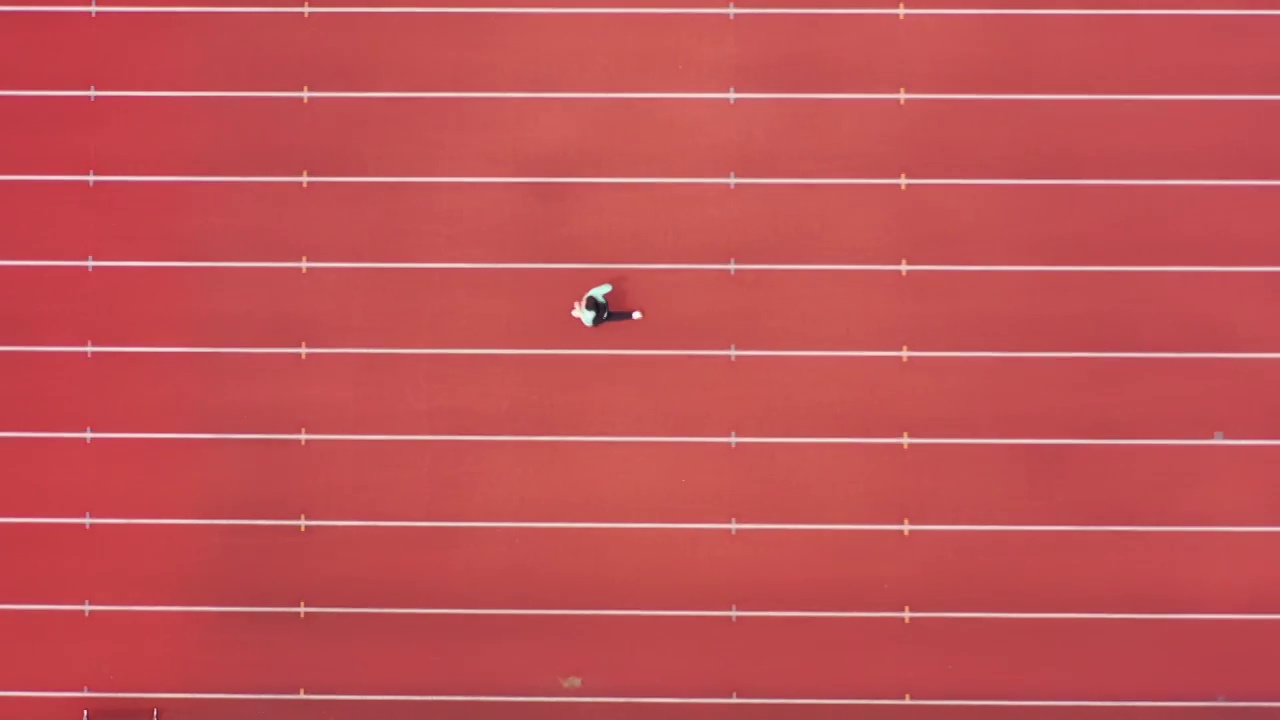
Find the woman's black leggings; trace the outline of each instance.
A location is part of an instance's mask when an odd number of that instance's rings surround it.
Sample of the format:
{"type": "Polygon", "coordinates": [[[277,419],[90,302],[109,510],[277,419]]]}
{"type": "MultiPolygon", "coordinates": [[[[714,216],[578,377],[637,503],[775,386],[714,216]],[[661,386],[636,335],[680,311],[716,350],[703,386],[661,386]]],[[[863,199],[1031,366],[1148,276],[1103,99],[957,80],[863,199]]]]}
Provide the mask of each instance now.
{"type": "Polygon", "coordinates": [[[600,301],[593,297],[588,297],[585,303],[586,309],[596,313],[593,326],[602,324],[608,322],[620,321],[633,319],[633,311],[625,310],[611,310],[606,301],[600,301]]]}

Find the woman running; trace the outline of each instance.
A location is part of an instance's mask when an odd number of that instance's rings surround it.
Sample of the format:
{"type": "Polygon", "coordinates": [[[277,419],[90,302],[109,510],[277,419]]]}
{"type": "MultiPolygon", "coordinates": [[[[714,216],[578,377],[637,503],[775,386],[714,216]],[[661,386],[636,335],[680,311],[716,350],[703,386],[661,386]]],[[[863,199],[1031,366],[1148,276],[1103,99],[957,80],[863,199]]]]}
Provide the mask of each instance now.
{"type": "Polygon", "coordinates": [[[613,290],[612,285],[606,283],[587,292],[582,301],[575,303],[571,315],[579,319],[588,327],[600,325],[606,322],[634,319],[641,319],[644,315],[639,311],[617,310],[610,310],[605,296],[613,290]]]}

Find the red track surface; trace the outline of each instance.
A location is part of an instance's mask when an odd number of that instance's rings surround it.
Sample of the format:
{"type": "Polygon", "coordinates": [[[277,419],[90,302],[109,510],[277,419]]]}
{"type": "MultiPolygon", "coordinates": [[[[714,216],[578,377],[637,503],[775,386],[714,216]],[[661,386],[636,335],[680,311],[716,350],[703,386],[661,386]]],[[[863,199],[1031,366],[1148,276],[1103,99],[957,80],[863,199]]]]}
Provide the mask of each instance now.
{"type": "MultiPolygon", "coordinates": [[[[1192,613],[1280,612],[1280,533],[1199,533],[802,531],[116,527],[1,525],[0,603],[388,607],[1192,613]]],[[[978,620],[331,616],[0,611],[0,690],[596,696],[1210,701],[1276,701],[1277,621],[978,620]]],[[[969,525],[1280,525],[1276,448],[764,446],[13,440],[0,440],[0,516],[29,517],[307,519],[969,525]]],[[[1280,438],[1275,360],[935,360],[925,359],[218,356],[0,353],[0,430],[504,434],[1150,438],[1280,438]]],[[[726,349],[822,350],[1280,351],[1276,276],[1264,274],[918,273],[492,271],[3,268],[0,272],[3,345],[726,349]],[[614,304],[645,308],[645,322],[586,331],[566,314],[576,293],[604,279],[618,286],[614,304]]],[[[1276,179],[1280,102],[701,101],[102,99],[0,98],[0,174],[633,176],[1276,179]]],[[[725,263],[1280,265],[1276,189],[568,186],[102,185],[3,183],[4,259],[725,263]]],[[[1126,93],[1280,93],[1279,18],[529,16],[121,15],[0,14],[0,89],[506,91],[1126,93]]],[[[165,718],[888,718],[1254,718],[1276,711],[383,704],[170,700],[165,718]]],[[[0,717],[79,718],[82,699],[3,699],[0,717]]],[[[93,709],[126,712],[157,704],[93,701],[93,709]]]]}

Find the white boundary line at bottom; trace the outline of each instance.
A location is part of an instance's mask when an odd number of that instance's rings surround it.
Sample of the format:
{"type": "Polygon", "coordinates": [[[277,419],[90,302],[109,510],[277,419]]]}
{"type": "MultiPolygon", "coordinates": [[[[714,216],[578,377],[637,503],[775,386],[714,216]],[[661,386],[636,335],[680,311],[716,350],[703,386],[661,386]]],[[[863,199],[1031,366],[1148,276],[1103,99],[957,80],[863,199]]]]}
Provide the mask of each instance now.
{"type": "Polygon", "coordinates": [[[0,699],[59,699],[177,701],[190,700],[229,701],[433,703],[676,705],[831,706],[883,706],[1073,708],[1143,708],[1166,709],[1191,708],[1280,708],[1280,701],[1136,701],[1114,700],[1041,700],[878,698],[797,698],[728,696],[718,697],[601,696],[429,695],[390,695],[277,693],[91,692],[87,688],[79,691],[40,691],[0,690],[0,699]]]}
{"type": "Polygon", "coordinates": [[[0,259],[0,268],[78,268],[92,271],[113,268],[155,269],[277,269],[303,272],[323,270],[502,270],[711,271],[733,274],[741,272],[888,272],[903,274],[926,272],[995,273],[1149,273],[1198,274],[1202,273],[1265,274],[1280,273],[1280,265],[1002,265],[910,264],[905,261],[895,264],[782,264],[725,262],[721,263],[493,262],[362,262],[298,260],[257,261],[175,260],[101,260],[91,256],[83,260],[15,259],[0,259]]]}
{"type": "Polygon", "coordinates": [[[0,612],[37,612],[90,614],[95,613],[220,614],[291,615],[374,615],[399,616],[636,618],[724,619],[734,621],[750,619],[775,620],[781,619],[878,620],[987,620],[1040,621],[1045,620],[1211,622],[1235,621],[1268,622],[1280,621],[1280,613],[1188,613],[926,611],[906,609],[891,611],[804,611],[748,610],[735,605],[725,609],[677,610],[534,608],[363,607],[320,606],[303,603],[289,606],[137,605],[95,604],[86,601],[82,604],[48,604],[30,603],[0,604],[0,612]]]}
{"type": "Polygon", "coordinates": [[[739,522],[734,517],[728,522],[620,522],[596,521],[378,520],[296,518],[124,518],[96,517],[88,513],[81,517],[0,517],[0,526],[82,526],[189,527],[264,527],[298,529],[343,528],[363,529],[564,530],[708,531],[737,533],[755,531],[778,532],[853,532],[934,533],[947,532],[970,533],[1113,533],[1198,534],[1280,534],[1280,526],[1254,525],[1124,525],[1012,524],[869,523],[817,523],[739,522]]]}
{"type": "Polygon", "coordinates": [[[709,176],[664,177],[648,176],[329,176],[303,174],[295,175],[156,175],[90,174],[0,174],[0,182],[67,182],[88,184],[125,183],[166,184],[170,183],[265,184],[290,184],[305,187],[309,184],[359,184],[566,185],[637,185],[720,186],[731,188],[739,186],[896,186],[905,190],[909,186],[976,187],[1026,186],[1053,187],[1234,187],[1248,188],[1280,187],[1280,178],[1229,179],[1193,178],[910,178],[904,174],[897,177],[836,178],[832,177],[746,177],[731,173],[721,177],[709,176]]]}
{"type": "Polygon", "coordinates": [[[485,100],[607,100],[702,101],[867,101],[883,100],[901,103],[908,101],[998,101],[1105,102],[1280,102],[1280,94],[1071,93],[954,93],[932,92],[886,92],[753,92],[736,90],[695,92],[559,91],[326,91],[307,88],[300,90],[116,90],[94,87],[87,89],[0,89],[0,97],[87,98],[94,100],[113,98],[266,99],[291,99],[313,101],[326,99],[485,100]]]}
{"type": "Polygon", "coordinates": [[[719,349],[485,348],[371,348],[306,346],[284,347],[266,347],[109,346],[89,343],[85,345],[26,345],[0,346],[0,353],[67,354],[226,355],[283,355],[304,357],[308,355],[411,356],[490,356],[641,357],[728,358],[732,359],[769,358],[953,359],[1070,359],[1193,360],[1280,360],[1280,352],[1118,351],[962,351],[892,350],[757,350],[734,347],[719,349]]]}
{"type": "Polygon", "coordinates": [[[299,432],[291,433],[140,432],[95,431],[89,427],[82,431],[0,431],[0,439],[82,440],[87,443],[97,440],[192,440],[279,441],[296,442],[304,445],[308,442],[415,442],[633,444],[725,445],[732,447],[748,445],[902,445],[969,446],[1028,446],[1033,447],[1072,446],[1189,447],[1280,447],[1280,438],[1001,438],[919,437],[907,435],[884,437],[799,437],[730,435],[718,436],[596,435],[498,435],[426,434],[352,434],[299,432]]]}
{"type": "Polygon", "coordinates": [[[1017,16],[1040,17],[1069,16],[1132,17],[1280,17],[1280,9],[1208,8],[923,8],[908,7],[906,2],[896,7],[805,8],[801,7],[738,7],[732,2],[696,7],[593,7],[472,5],[468,6],[325,6],[313,7],[306,3],[291,6],[207,5],[0,5],[0,12],[52,13],[197,14],[201,13],[322,15],[327,14],[382,14],[545,15],[658,15],[719,16],[732,19],[738,16],[883,16],[904,19],[913,16],[1017,16]]]}

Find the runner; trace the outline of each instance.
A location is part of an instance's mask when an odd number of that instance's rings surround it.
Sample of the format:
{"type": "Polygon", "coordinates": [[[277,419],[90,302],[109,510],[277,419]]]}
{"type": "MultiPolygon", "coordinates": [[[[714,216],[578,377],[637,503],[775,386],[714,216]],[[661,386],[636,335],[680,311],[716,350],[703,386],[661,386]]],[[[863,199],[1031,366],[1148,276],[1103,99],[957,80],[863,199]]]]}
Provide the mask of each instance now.
{"type": "Polygon", "coordinates": [[[594,288],[587,292],[582,301],[575,302],[571,315],[579,319],[588,327],[595,326],[608,322],[619,321],[633,319],[637,320],[643,317],[641,311],[619,310],[610,310],[605,296],[614,289],[612,285],[607,283],[594,288]]]}

